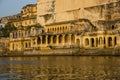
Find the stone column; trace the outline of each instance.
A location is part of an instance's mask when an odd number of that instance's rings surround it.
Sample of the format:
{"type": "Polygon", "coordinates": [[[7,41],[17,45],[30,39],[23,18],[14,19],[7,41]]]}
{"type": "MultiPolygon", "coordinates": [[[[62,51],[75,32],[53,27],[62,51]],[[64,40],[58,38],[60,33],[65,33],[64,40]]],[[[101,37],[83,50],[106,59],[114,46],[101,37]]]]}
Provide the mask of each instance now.
{"type": "Polygon", "coordinates": [[[115,45],[114,41],[115,41],[114,35],[112,38],[112,47],[116,46],[115,45]]]}
{"type": "Polygon", "coordinates": [[[17,38],[19,38],[19,32],[17,32],[17,38]]]}
{"type": "Polygon", "coordinates": [[[97,47],[96,38],[94,38],[94,47],[97,47]]]}
{"type": "Polygon", "coordinates": [[[41,46],[42,44],[42,36],[40,36],[41,42],[41,46]]]}
{"type": "Polygon", "coordinates": [[[38,46],[37,41],[37,36],[35,39],[35,46],[37,47],[38,46]]]}
{"type": "Polygon", "coordinates": [[[48,45],[48,35],[46,35],[46,45],[48,45]]]}
{"type": "Polygon", "coordinates": [[[62,34],[62,42],[64,46],[65,43],[65,34],[62,34]]]}
{"type": "Polygon", "coordinates": [[[107,40],[105,40],[106,42],[106,48],[108,48],[108,37],[104,38],[107,40]]]}
{"type": "Polygon", "coordinates": [[[72,43],[71,40],[71,35],[73,34],[69,34],[69,45],[73,44],[72,43]]]}
{"type": "Polygon", "coordinates": [[[51,41],[50,44],[53,45],[53,36],[50,37],[51,40],[49,41],[51,41]]]}
{"type": "Polygon", "coordinates": [[[90,49],[92,46],[92,40],[91,39],[93,38],[89,38],[89,45],[90,49]]]}
{"type": "Polygon", "coordinates": [[[57,40],[57,46],[59,43],[59,35],[55,36],[58,38],[56,38],[57,40]]]}

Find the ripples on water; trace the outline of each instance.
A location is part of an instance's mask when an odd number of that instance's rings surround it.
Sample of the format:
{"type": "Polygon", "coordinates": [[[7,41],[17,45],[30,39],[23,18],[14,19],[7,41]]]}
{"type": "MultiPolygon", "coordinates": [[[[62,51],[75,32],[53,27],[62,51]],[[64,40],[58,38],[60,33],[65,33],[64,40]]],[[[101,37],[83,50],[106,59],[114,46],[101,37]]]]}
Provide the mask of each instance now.
{"type": "Polygon", "coordinates": [[[41,57],[17,57],[11,58],[13,57],[7,58],[0,58],[0,80],[120,80],[120,58],[118,57],[81,57],[73,56],[75,57],[69,56],[45,56],[41,57]]]}

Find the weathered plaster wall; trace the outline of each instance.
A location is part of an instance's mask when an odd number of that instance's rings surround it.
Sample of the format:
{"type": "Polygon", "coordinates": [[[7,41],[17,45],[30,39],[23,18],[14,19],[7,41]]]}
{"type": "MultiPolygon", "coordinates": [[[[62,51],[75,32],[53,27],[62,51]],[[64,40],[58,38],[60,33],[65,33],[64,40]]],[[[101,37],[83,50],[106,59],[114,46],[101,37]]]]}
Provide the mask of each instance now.
{"type": "Polygon", "coordinates": [[[57,13],[69,10],[72,10],[80,8],[87,7],[95,6],[101,4],[109,2],[107,1],[112,1],[110,2],[115,1],[117,0],[73,0],[75,1],[71,0],[56,0],[55,5],[55,12],[57,13]]]}

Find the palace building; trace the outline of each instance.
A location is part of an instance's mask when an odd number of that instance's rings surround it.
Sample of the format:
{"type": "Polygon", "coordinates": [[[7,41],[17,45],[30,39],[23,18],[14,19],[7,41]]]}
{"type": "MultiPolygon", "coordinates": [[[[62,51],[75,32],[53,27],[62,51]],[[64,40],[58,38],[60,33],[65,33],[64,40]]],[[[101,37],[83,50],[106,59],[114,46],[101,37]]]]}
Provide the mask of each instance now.
{"type": "Polygon", "coordinates": [[[25,27],[37,24],[37,20],[36,22],[37,16],[37,5],[35,4],[29,4],[25,6],[24,6],[21,11],[21,13],[14,15],[1,18],[0,19],[1,23],[6,24],[10,22],[11,23],[16,27],[19,27],[21,25],[25,27]]]}
{"type": "Polygon", "coordinates": [[[27,5],[22,8],[21,15],[19,18],[15,19],[12,21],[15,26],[18,27],[21,25],[25,27],[32,25],[33,25],[37,24],[36,20],[37,16],[37,8],[36,4],[29,4],[27,5]]]}
{"type": "Polygon", "coordinates": [[[19,26],[17,30],[11,32],[10,35],[10,51],[18,51],[31,50],[32,48],[32,44],[37,44],[35,43],[31,43],[31,39],[32,41],[31,36],[36,36],[42,33],[43,29],[44,28],[37,28],[33,27],[30,29],[29,30],[24,28],[23,26],[19,26]]]}
{"type": "MultiPolygon", "coordinates": [[[[13,33],[15,31],[11,32],[10,39],[10,49],[11,51],[18,50],[22,50],[23,47],[25,49],[23,50],[31,49],[46,50],[69,48],[78,48],[97,49],[112,48],[119,47],[120,45],[120,34],[119,36],[120,30],[120,1],[118,0],[74,0],[74,2],[71,0],[38,0],[37,5],[37,23],[41,24],[44,27],[35,30],[36,35],[31,34],[30,36],[26,36],[26,38],[21,38],[19,43],[19,36],[15,41],[13,35],[18,35],[13,33]],[[16,43],[17,41],[17,45],[16,43]]],[[[18,32],[22,32],[20,31],[16,31],[15,33],[18,32]]],[[[24,13],[25,10],[24,9],[22,13],[24,13]]],[[[26,16],[27,14],[26,15],[24,14],[23,16],[26,16]]],[[[24,33],[26,33],[24,31],[26,30],[23,30],[24,33]]],[[[34,30],[30,30],[33,31],[34,33],[34,30]]],[[[26,35],[25,34],[21,34],[24,35],[26,35]]]]}

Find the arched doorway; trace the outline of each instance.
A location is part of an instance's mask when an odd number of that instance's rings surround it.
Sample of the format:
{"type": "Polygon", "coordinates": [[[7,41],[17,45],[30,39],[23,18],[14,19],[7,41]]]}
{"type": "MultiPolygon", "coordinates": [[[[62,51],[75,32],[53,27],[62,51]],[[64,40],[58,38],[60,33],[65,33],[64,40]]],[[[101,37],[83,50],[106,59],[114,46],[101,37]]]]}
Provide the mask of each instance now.
{"type": "Polygon", "coordinates": [[[57,36],[53,36],[53,44],[56,44],[57,42],[57,36]]]}
{"type": "Polygon", "coordinates": [[[39,36],[37,39],[37,44],[41,44],[41,40],[39,36]]]}
{"type": "Polygon", "coordinates": [[[42,43],[45,44],[46,42],[46,36],[44,34],[42,37],[42,43]]]}
{"type": "Polygon", "coordinates": [[[51,36],[49,34],[48,39],[48,44],[50,44],[51,40],[51,36]]]}
{"type": "Polygon", "coordinates": [[[62,43],[62,35],[60,35],[59,38],[59,43],[62,43]]]}
{"type": "Polygon", "coordinates": [[[65,36],[65,43],[69,43],[69,35],[67,33],[65,36]]]}
{"type": "Polygon", "coordinates": [[[95,42],[93,37],[92,39],[91,37],[91,47],[95,47],[94,42],[95,42]]]}
{"type": "Polygon", "coordinates": [[[112,37],[108,37],[108,47],[112,47],[112,37]]]}
{"type": "Polygon", "coordinates": [[[73,33],[71,36],[71,42],[74,43],[75,43],[75,35],[73,33]]]}
{"type": "Polygon", "coordinates": [[[89,39],[87,37],[85,40],[85,46],[89,46],[89,39]]]}

